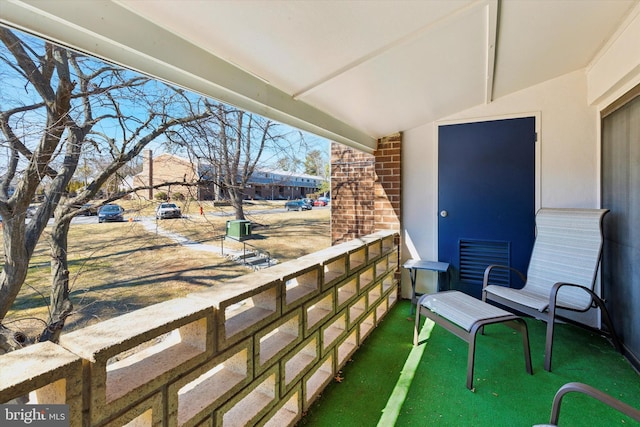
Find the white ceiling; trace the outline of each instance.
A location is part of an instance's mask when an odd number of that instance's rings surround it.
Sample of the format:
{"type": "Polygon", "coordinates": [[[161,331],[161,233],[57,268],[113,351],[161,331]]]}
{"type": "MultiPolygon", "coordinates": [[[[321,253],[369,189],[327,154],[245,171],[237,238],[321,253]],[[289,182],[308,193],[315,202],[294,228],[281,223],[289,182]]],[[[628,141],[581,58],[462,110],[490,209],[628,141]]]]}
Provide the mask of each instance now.
{"type": "MultiPolygon", "coordinates": [[[[412,0],[408,1],[152,0],[76,1],[74,7],[62,10],[75,0],[48,2],[41,0],[0,0],[0,5],[18,4],[24,9],[51,16],[53,20],[74,29],[80,24],[99,36],[99,40],[115,40],[122,51],[136,44],[136,49],[156,58],[172,55],[187,69],[185,55],[201,57],[195,68],[216,68],[203,58],[202,51],[235,65],[252,78],[243,80],[239,74],[216,84],[285,114],[275,117],[293,125],[306,121],[318,127],[333,128],[332,132],[354,141],[385,136],[446,117],[456,112],[497,99],[552,78],[586,67],[640,0],[412,0]],[[201,50],[177,52],[168,36],[157,37],[124,15],[122,7],[170,35],[188,40],[201,50]],[[356,136],[350,135],[340,124],[355,131],[356,136]],[[91,4],[92,17],[87,14],[87,4],[91,4]],[[305,107],[321,114],[307,114],[305,107]]],[[[57,29],[22,17],[7,6],[5,22],[56,39],[69,38],[57,29]]],[[[62,40],[107,58],[119,53],[78,41],[62,40]]],[[[203,71],[189,71],[201,80],[214,80],[223,73],[216,70],[206,77],[203,71]]],[[[115,61],[137,68],[125,59],[115,61]]],[[[194,79],[193,89],[198,90],[198,79],[194,79]]],[[[256,112],[268,114],[271,109],[256,112]]]]}
{"type": "Polygon", "coordinates": [[[206,50],[258,76],[287,93],[376,137],[411,128],[585,67],[612,34],[636,2],[632,0],[555,0],[478,1],[468,0],[388,1],[193,1],[121,0],[122,4],[148,19],[195,43],[206,50]],[[492,49],[498,32],[494,74],[492,49]],[[493,93],[486,95],[487,86],[493,82],[493,93]],[[499,7],[498,20],[490,19],[499,7]]]}

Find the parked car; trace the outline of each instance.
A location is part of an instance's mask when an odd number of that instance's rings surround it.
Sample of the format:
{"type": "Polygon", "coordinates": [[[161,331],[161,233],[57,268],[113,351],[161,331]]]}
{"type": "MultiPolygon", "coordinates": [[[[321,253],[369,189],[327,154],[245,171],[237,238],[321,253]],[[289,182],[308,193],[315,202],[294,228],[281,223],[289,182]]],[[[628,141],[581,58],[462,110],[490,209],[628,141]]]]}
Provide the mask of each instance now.
{"type": "Polygon", "coordinates": [[[318,207],[327,206],[327,202],[326,202],[322,200],[318,199],[314,201],[313,206],[318,207]]]}
{"type": "Polygon", "coordinates": [[[304,199],[300,199],[307,204],[312,205],[310,206],[314,206],[314,200],[310,198],[302,198],[304,199]]]}
{"type": "Polygon", "coordinates": [[[284,204],[287,211],[294,210],[299,211],[306,210],[310,210],[312,209],[311,205],[308,204],[301,200],[293,200],[295,201],[290,201],[284,204]]]}
{"type": "Polygon", "coordinates": [[[38,206],[36,205],[29,205],[26,211],[26,217],[29,218],[33,218],[35,215],[38,208],[38,206]]]}
{"type": "Polygon", "coordinates": [[[85,216],[91,216],[98,215],[98,210],[100,209],[96,206],[88,203],[83,205],[82,206],[82,214],[85,216]]]}
{"type": "Polygon", "coordinates": [[[320,198],[319,196],[317,200],[320,200],[326,203],[327,204],[331,203],[330,202],[330,198],[322,196],[320,198]]]}
{"type": "Polygon", "coordinates": [[[99,223],[108,222],[119,222],[124,221],[123,212],[124,214],[124,209],[120,206],[116,204],[106,204],[99,209],[98,214],[98,219],[99,223]]]}
{"type": "Polygon", "coordinates": [[[180,218],[182,217],[181,210],[176,204],[172,203],[161,203],[156,209],[156,219],[180,218]]]}

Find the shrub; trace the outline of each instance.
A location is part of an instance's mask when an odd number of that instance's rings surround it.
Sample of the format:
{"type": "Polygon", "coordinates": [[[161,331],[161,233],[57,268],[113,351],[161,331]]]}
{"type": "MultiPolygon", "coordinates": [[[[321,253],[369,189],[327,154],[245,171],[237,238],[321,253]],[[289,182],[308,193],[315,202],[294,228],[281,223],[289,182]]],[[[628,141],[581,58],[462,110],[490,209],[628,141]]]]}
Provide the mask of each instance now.
{"type": "Polygon", "coordinates": [[[176,201],[183,201],[185,200],[185,196],[181,193],[180,192],[176,192],[172,194],[172,199],[176,201]]]}
{"type": "Polygon", "coordinates": [[[156,197],[154,198],[161,201],[165,201],[168,200],[168,197],[166,193],[161,191],[159,192],[157,192],[154,197],[156,197]]]}

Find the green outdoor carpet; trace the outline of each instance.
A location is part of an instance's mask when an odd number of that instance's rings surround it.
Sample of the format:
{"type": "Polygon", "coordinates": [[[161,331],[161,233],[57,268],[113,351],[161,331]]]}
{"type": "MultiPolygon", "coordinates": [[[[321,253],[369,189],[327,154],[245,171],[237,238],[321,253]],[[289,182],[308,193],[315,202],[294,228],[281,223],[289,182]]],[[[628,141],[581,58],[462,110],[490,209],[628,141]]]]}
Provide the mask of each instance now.
{"type": "MultiPolygon", "coordinates": [[[[485,334],[477,339],[473,392],[465,388],[468,344],[430,321],[422,330],[421,345],[413,347],[413,319],[408,301],[400,301],[372,333],[342,370],[339,381],[331,383],[297,425],[304,426],[449,426],[529,426],[548,423],[553,398],[557,390],[566,383],[576,381],[591,385],[635,407],[640,408],[640,377],[628,362],[602,337],[572,325],[557,325],[554,344],[553,371],[548,372],[543,369],[546,323],[527,318],[534,375],[528,375],[525,370],[521,336],[503,325],[491,325],[485,328],[485,334]]],[[[637,422],[584,395],[569,393],[563,400],[559,426],[638,426],[637,422]]]]}

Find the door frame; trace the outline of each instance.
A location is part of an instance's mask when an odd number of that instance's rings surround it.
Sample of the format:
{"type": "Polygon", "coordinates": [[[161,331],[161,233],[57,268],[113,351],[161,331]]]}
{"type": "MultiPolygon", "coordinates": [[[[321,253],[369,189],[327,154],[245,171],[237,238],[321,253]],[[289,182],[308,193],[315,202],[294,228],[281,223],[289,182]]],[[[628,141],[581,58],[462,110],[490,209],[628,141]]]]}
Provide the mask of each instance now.
{"type": "MultiPolygon", "coordinates": [[[[541,132],[541,111],[520,113],[502,115],[475,117],[436,121],[434,122],[435,160],[436,169],[438,167],[439,143],[439,130],[440,126],[467,124],[518,118],[534,117],[535,121],[536,142],[535,143],[535,163],[534,192],[535,196],[534,213],[540,209],[541,205],[541,147],[542,143],[541,132]]],[[[438,192],[439,186],[437,170],[435,176],[435,187],[433,204],[434,210],[432,213],[436,219],[433,224],[433,244],[432,251],[439,258],[438,243],[439,239],[438,220],[438,192]]]]}

